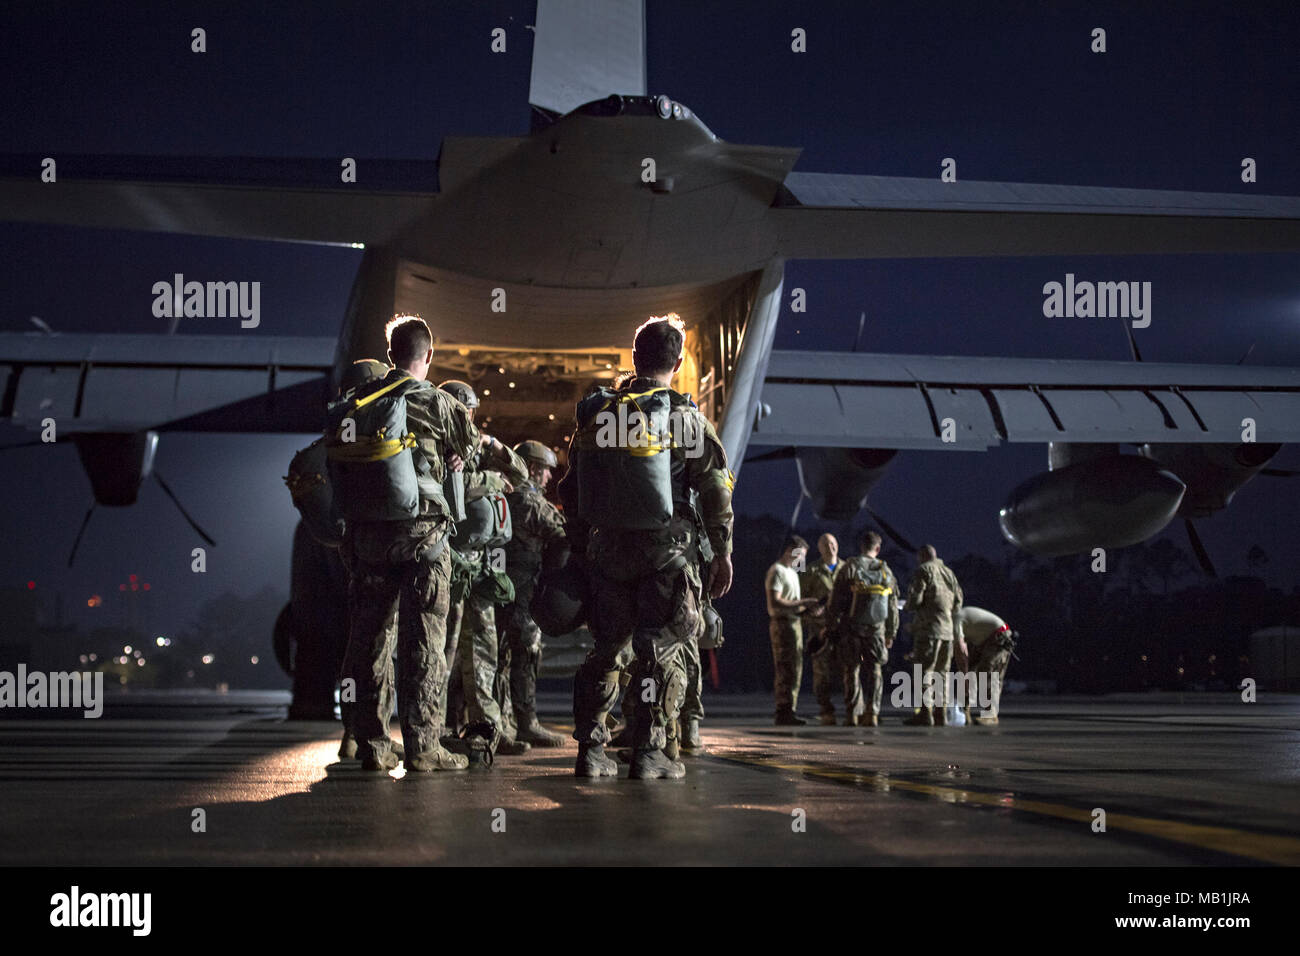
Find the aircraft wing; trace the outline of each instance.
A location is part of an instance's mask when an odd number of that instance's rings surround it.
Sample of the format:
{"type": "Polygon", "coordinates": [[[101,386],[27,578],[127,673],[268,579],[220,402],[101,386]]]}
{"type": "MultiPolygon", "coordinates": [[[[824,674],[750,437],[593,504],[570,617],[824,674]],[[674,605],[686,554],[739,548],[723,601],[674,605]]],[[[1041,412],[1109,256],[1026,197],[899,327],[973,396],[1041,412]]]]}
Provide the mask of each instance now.
{"type": "Polygon", "coordinates": [[[962,181],[947,183],[935,179],[791,172],[772,206],[780,255],[786,259],[1023,256],[1300,251],[1300,197],[1257,195],[1253,193],[1207,193],[1022,183],[962,181]]]}
{"type": "Polygon", "coordinates": [[[1257,442],[1300,441],[1300,368],[979,357],[947,357],[808,351],[774,351],[770,354],[750,444],[939,450],[985,450],[1002,442],[1157,443],[1241,443],[1246,419],[1253,420],[1257,442]]]}
{"type": "Polygon", "coordinates": [[[32,430],[42,429],[44,420],[53,418],[59,435],[86,432],[134,432],[151,428],[178,431],[309,433],[319,431],[337,344],[336,337],[205,336],[108,334],[39,335],[0,332],[0,379],[4,384],[0,420],[32,430]]]}
{"type": "Polygon", "coordinates": [[[0,157],[0,221],[25,222],[191,234],[195,235],[344,244],[386,242],[406,224],[427,213],[437,198],[438,170],[437,163],[357,159],[357,183],[342,183],[340,160],[118,156],[56,156],[56,182],[42,182],[42,157],[10,154],[0,157]]]}

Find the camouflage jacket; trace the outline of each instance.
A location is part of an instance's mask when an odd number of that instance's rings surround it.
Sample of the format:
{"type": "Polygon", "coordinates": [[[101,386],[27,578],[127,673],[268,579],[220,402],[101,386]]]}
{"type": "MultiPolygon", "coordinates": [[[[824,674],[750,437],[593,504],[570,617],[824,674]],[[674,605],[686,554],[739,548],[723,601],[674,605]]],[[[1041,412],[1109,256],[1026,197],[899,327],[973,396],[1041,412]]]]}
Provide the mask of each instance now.
{"type": "Polygon", "coordinates": [[[838,563],[833,571],[820,558],[799,574],[801,597],[806,598],[816,598],[823,609],[823,616],[819,617],[805,615],[803,619],[806,628],[810,627],[814,629],[822,627],[830,620],[826,615],[833,584],[843,563],[838,563]]]}
{"type": "Polygon", "coordinates": [[[938,640],[951,640],[954,635],[954,620],[961,610],[963,602],[962,590],[953,572],[940,559],[936,558],[920,565],[910,580],[907,601],[904,609],[914,614],[911,630],[914,639],[928,638],[938,640]]]}
{"type": "MultiPolygon", "coordinates": [[[[479,433],[471,421],[468,410],[452,396],[428,383],[423,383],[406,393],[407,428],[415,435],[418,448],[429,465],[432,477],[439,485],[446,476],[446,458],[456,454],[467,461],[479,445],[479,433]]],[[[447,515],[445,500],[422,499],[421,506],[422,516],[447,515]]],[[[394,368],[384,380],[389,381],[396,376],[409,377],[409,373],[394,368]]]]}
{"type": "MultiPolygon", "coordinates": [[[[892,640],[898,631],[899,622],[898,583],[889,566],[882,559],[859,555],[843,562],[838,566],[827,614],[827,619],[838,627],[848,625],[854,601],[854,582],[868,583],[867,571],[882,571],[889,589],[887,617],[882,626],[887,639],[892,640]]],[[[862,601],[866,595],[861,595],[858,599],[862,601]]]]}
{"type": "Polygon", "coordinates": [[[534,482],[527,480],[508,496],[512,526],[512,539],[506,546],[507,560],[507,572],[518,587],[523,580],[534,580],[540,572],[543,554],[553,549],[565,547],[567,540],[564,518],[534,482]]]}
{"type": "Polygon", "coordinates": [[[516,488],[528,481],[529,476],[526,464],[511,448],[494,439],[491,444],[475,448],[470,455],[465,456],[464,480],[466,501],[471,501],[486,495],[504,492],[506,481],[516,488]]]}

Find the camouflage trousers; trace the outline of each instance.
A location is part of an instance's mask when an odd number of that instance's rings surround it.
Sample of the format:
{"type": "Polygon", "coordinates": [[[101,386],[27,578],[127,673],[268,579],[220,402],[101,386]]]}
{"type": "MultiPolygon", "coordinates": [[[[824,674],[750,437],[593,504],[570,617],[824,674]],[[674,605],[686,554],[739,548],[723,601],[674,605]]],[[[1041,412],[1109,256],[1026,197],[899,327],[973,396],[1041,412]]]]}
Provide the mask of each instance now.
{"type": "Polygon", "coordinates": [[[995,717],[999,714],[1001,689],[1011,656],[1011,651],[997,646],[995,640],[987,639],[983,645],[970,651],[970,672],[990,674],[988,679],[990,691],[991,706],[983,710],[983,715],[995,717]]]}
{"type": "MultiPolygon", "coordinates": [[[[819,705],[820,712],[823,716],[835,714],[832,696],[835,683],[843,678],[840,649],[838,642],[828,640],[820,643],[825,631],[825,623],[809,621],[806,626],[806,646],[811,647],[820,644],[818,648],[810,653],[813,673],[813,689],[819,705]]],[[[850,698],[846,690],[846,706],[850,698]]]]}
{"type": "Polygon", "coordinates": [[[683,722],[690,720],[702,720],[705,715],[702,700],[702,676],[701,653],[697,640],[691,640],[683,643],[683,651],[686,670],[686,680],[685,695],[681,708],[680,717],[683,722]]]}
{"type": "MultiPolygon", "coordinates": [[[[379,708],[385,715],[385,728],[393,713],[396,699],[396,691],[393,665],[391,656],[388,660],[388,665],[380,681],[380,695],[379,708]]],[[[345,698],[351,695],[340,694],[340,716],[345,732],[356,738],[355,719],[356,703],[345,698]]],[[[396,612],[386,625],[385,641],[392,647],[396,648],[396,635],[397,619],[396,612]]],[[[340,680],[348,678],[345,662],[340,674],[340,680]]]]}
{"type": "MultiPolygon", "coordinates": [[[[946,708],[949,704],[948,674],[951,668],[954,642],[952,638],[941,639],[924,635],[914,637],[913,661],[921,665],[923,671],[922,678],[923,694],[930,687],[934,688],[933,707],[946,708]]],[[[931,706],[923,700],[921,706],[931,706]]]]}
{"type": "Polygon", "coordinates": [[[774,685],[776,710],[793,712],[797,706],[800,685],[802,678],[803,656],[802,623],[799,619],[770,618],[769,631],[774,664],[774,685]]]}
{"type": "Polygon", "coordinates": [[[605,720],[618,698],[621,666],[620,655],[630,644],[633,656],[627,671],[634,746],[639,749],[661,749],[675,730],[687,687],[687,645],[697,636],[701,621],[698,584],[689,567],[649,571],[640,558],[625,562],[596,564],[591,578],[592,602],[589,624],[596,644],[579,668],[574,680],[574,738],[581,743],[606,744],[611,737],[605,720]],[[609,570],[633,576],[617,579],[605,576],[609,570]]]}
{"type": "Polygon", "coordinates": [[[351,574],[349,589],[350,630],[343,672],[354,682],[355,708],[351,717],[360,757],[381,757],[391,749],[387,727],[392,705],[393,657],[396,649],[396,691],[405,749],[411,757],[434,748],[442,721],[439,690],[447,677],[443,652],[449,600],[450,561],[445,546],[433,560],[418,560],[415,556],[444,535],[441,522],[417,520],[406,522],[354,522],[349,528],[343,544],[351,574]]]}
{"type": "Polygon", "coordinates": [[[530,726],[536,719],[536,687],[542,655],[542,633],[529,612],[527,597],[520,601],[518,593],[516,601],[499,609],[496,618],[500,635],[495,695],[508,737],[517,737],[518,728],[530,726]]]}
{"type": "Polygon", "coordinates": [[[878,717],[880,713],[883,693],[883,669],[888,654],[885,644],[885,631],[883,624],[868,633],[845,633],[841,649],[846,707],[846,712],[856,719],[868,713],[878,717]]]}
{"type": "Polygon", "coordinates": [[[498,643],[495,619],[495,605],[471,590],[462,603],[456,659],[467,724],[487,724],[499,734],[503,731],[502,714],[495,695],[495,686],[498,658],[498,643]]]}
{"type": "Polygon", "coordinates": [[[440,699],[447,732],[458,737],[465,726],[465,702],[460,672],[457,665],[457,654],[463,614],[463,600],[450,602],[444,647],[444,657],[448,664],[448,674],[440,689],[440,699]]]}

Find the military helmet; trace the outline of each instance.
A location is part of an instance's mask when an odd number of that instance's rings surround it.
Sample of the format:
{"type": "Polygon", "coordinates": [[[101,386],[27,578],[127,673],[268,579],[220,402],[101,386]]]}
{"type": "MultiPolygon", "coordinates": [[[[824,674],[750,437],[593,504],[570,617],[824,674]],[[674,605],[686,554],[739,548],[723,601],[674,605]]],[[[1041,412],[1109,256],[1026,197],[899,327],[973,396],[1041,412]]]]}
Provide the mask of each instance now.
{"type": "Polygon", "coordinates": [[[371,359],[361,359],[349,365],[343,370],[340,380],[340,394],[345,393],[359,386],[371,381],[383,378],[388,374],[390,367],[382,361],[371,359]]]}
{"type": "Polygon", "coordinates": [[[453,380],[443,381],[438,387],[444,391],[449,393],[469,409],[479,408],[479,400],[472,386],[461,380],[453,380]]]}
{"type": "Polygon", "coordinates": [[[525,440],[516,445],[513,450],[523,459],[530,462],[535,462],[552,469],[558,468],[558,459],[554,452],[542,442],[535,440],[525,440]]]}
{"type": "Polygon", "coordinates": [[[560,568],[542,571],[530,604],[530,614],[543,634],[550,637],[557,637],[572,632],[586,620],[589,593],[585,572],[580,560],[572,558],[560,568]]]}

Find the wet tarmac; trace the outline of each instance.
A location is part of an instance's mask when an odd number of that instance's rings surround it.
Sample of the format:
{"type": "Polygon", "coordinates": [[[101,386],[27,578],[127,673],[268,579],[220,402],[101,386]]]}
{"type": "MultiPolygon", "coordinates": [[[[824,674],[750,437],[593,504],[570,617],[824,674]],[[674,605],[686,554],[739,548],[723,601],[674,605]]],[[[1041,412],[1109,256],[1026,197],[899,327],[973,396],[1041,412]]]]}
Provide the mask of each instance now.
{"type": "MultiPolygon", "coordinates": [[[[689,758],[685,780],[576,780],[571,774],[576,745],[499,760],[489,771],[433,774],[368,774],[337,759],[339,724],[283,721],[280,694],[234,694],[198,699],[164,695],[114,700],[102,719],[7,719],[0,722],[0,864],[93,865],[466,864],[470,865],[685,864],[923,865],[928,864],[1143,866],[1300,864],[1300,697],[1268,694],[1248,705],[1232,694],[1008,699],[996,727],[907,727],[891,712],[879,728],[772,727],[766,697],[706,697],[705,756],[689,758]]],[[[547,695],[542,702],[553,726],[564,724],[565,698],[547,695]]]]}

